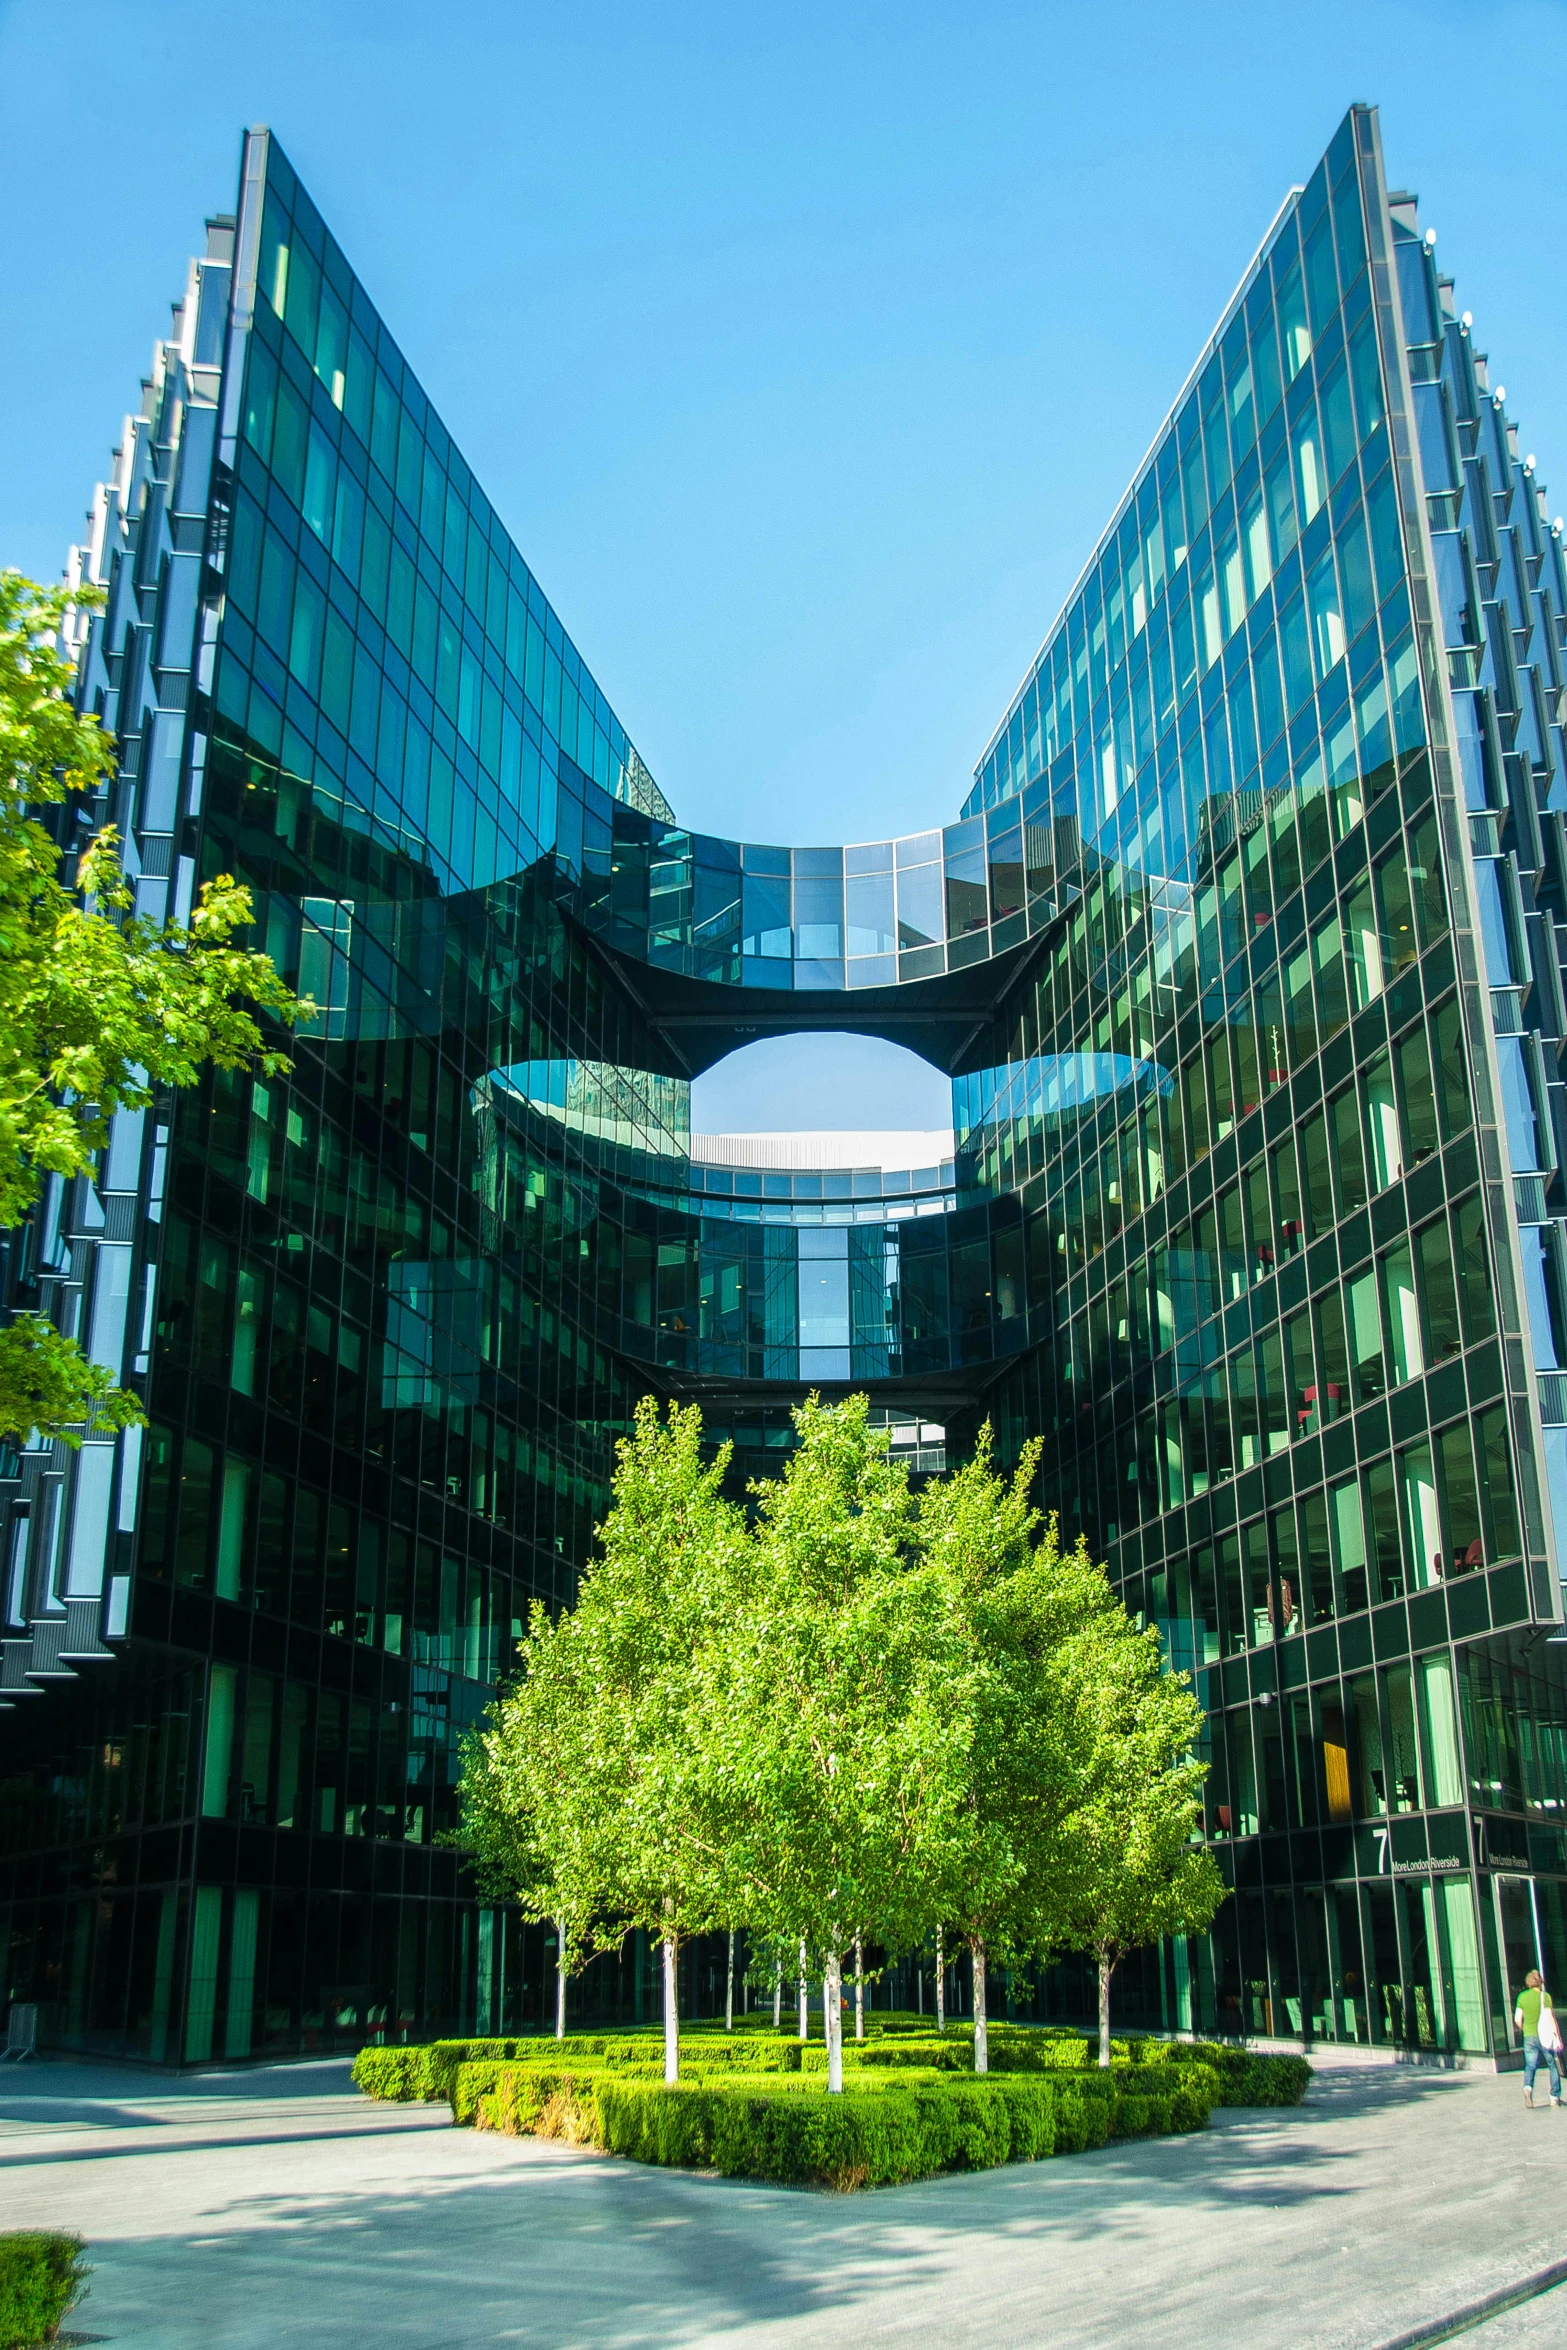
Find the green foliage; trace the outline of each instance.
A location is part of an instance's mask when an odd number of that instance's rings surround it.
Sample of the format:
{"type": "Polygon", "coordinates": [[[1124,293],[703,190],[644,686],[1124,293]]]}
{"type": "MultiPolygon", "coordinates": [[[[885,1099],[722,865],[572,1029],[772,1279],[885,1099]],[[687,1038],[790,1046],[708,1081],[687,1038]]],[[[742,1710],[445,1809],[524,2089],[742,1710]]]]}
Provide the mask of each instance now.
{"type": "MultiPolygon", "coordinates": [[[[464,1752],[463,1838],[488,1893],[558,1922],[572,1954],[617,1946],[634,1925],[664,1945],[666,2008],[680,1939],[715,1926],[746,1926],[764,1995],[780,1966],[792,1997],[797,1966],[822,1973],[829,2086],[842,2088],[842,1959],[859,1944],[906,1952],[955,1924],[974,1957],[974,2072],[988,2071],[983,1989],[989,1962],[1044,1958],[1062,1944],[1095,1949],[1102,1976],[1139,1940],[1205,1926],[1224,1891],[1211,1858],[1192,1843],[1204,1766],[1192,1752],[1203,1719],[1185,1676],[1166,1674],[1155,1633],[1139,1634],[1081,1540],[1069,1551],[1031,1503],[1037,1443],[1009,1479],[996,1475],[988,1425],[969,1464],[914,1499],[863,1394],[827,1408],[813,1395],[793,1413],[797,1441],[781,1478],[755,1485],[755,1530],[722,1495],[729,1448],[704,1464],[699,1412],[644,1399],[618,1456],[612,1505],[576,1607],[553,1620],[536,1608],[522,1653],[524,1670],[464,1752]]],[[[673,2009],[666,2016],[666,2077],[677,2071],[673,2009]]]]}
{"type": "MultiPolygon", "coordinates": [[[[571,2034],[558,2041],[541,2035],[443,2041],[407,2047],[365,2047],[354,2058],[351,2077],[361,2092],[379,2101],[450,2101],[460,2068],[480,2063],[554,2066],[589,2061],[609,2069],[662,2067],[662,2036],[650,2029],[640,2034],[571,2034]]],[[[801,2072],[803,2056],[822,2053],[820,2043],[802,2045],[796,2040],[700,2030],[683,2036],[692,2060],[701,2070],[781,2075],[801,2072]]]]}
{"type": "Polygon", "coordinates": [[[1098,1636],[1084,1655],[1075,1698],[1083,1783],[1062,1825],[1056,1884],[1062,1942],[1094,1951],[1099,1962],[1101,2062],[1109,2062],[1109,1985],[1115,1965],[1130,1951],[1168,1934],[1204,1932],[1227,1893],[1212,1854],[1197,1842],[1206,1765],[1193,1752],[1205,1717],[1184,1673],[1167,1672],[1155,1628],[1139,1633],[1118,1603],[1102,1620],[1098,1636]]]}
{"type": "Polygon", "coordinates": [[[701,1706],[701,1660],[731,1618],[735,1575],[746,1548],[743,1516],[721,1495],[728,1449],[711,1465],[702,1460],[700,1411],[672,1406],[666,1423],[651,1396],[638,1405],[633,1433],[620,1445],[610,1513],[599,1530],[600,1554],[584,1575],[577,1607],[554,1620],[536,1604],[521,1652],[524,1674],[501,1695],[465,1751],[462,1835],[488,1890],[516,1900],[529,1916],[565,1921],[570,1951],[617,1947],[630,1926],[675,1940],[725,1921],[727,1876],[723,1848],[714,1830],[701,1706]]]}
{"type": "Polygon", "coordinates": [[[943,1569],[957,1592],[975,1662],[972,1742],[964,1788],[964,1833],[956,1842],[942,1909],[970,1950],[974,1969],[977,2071],[989,2069],[984,1974],[995,1959],[1044,1958],[1059,1945],[1080,1940],[1082,1915],[1098,1900],[1098,1849],[1082,1830],[1118,1770],[1132,1783],[1136,1768],[1106,1730],[1103,1693],[1127,1672],[1127,1653],[1155,1661],[1081,1539],[1065,1551],[1055,1517],[1046,1522],[1029,1501],[1042,1445],[1030,1444],[1010,1480],[994,1474],[989,1423],[984,1425],[972,1459],[923,1495],[919,1527],[926,1556],[943,1569]]]}
{"type": "Polygon", "coordinates": [[[90,2269],[82,2258],[84,2243],[79,2234],[19,2231],[0,2233],[0,2350],[33,2350],[33,2346],[52,2341],[65,2317],[85,2297],[90,2269]]]}
{"type": "Polygon", "coordinates": [[[1220,2085],[1216,2104],[1238,2107],[1282,2107],[1300,2104],[1312,2078],[1312,2067],[1305,2056],[1254,2052],[1241,2048],[1209,2043],[1192,2043],[1194,2054],[1214,2071],[1220,2085]]]}
{"type": "MultiPolygon", "coordinates": [[[[364,2094],[388,2101],[456,2101],[459,2076],[469,2071],[478,2085],[468,2092],[468,2114],[505,2071],[601,2078],[656,2078],[662,2067],[662,2035],[649,2030],[572,2035],[560,2042],[540,2036],[445,2041],[413,2047],[362,2049],[354,2060],[353,2079],[364,2094]]],[[[1193,2083],[1212,2081],[1211,2103],[1229,2106],[1285,2107],[1301,2102],[1312,2074],[1305,2057],[1259,2053],[1222,2043],[1134,2038],[1113,2040],[1110,2079],[1130,2082],[1129,2094],[1191,2097],[1193,2083]],[[1180,2077],[1168,2091],[1148,2078],[1156,2068],[1180,2077]]],[[[792,2084],[812,2092],[822,2084],[827,2062],[824,2044],[756,2032],[740,2035],[700,2026],[684,2034],[684,2077],[717,2086],[743,2077],[761,2093],[792,2084]]],[[[868,2023],[868,2041],[844,2046],[845,2075],[866,2085],[910,2074],[939,2077],[972,2073],[972,2035],[960,2024],[943,2035],[898,2027],[921,2022],[884,2013],[868,2023]]],[[[1086,2034],[998,2024],[992,2028],[989,2080],[1010,2083],[1042,2075],[1093,2098],[1106,2094],[1106,2076],[1092,2066],[1097,2044],[1086,2034]]]]}
{"type": "Polygon", "coordinates": [[[840,1961],[859,1935],[902,1948],[921,1940],[931,1921],[930,1886],[951,1873],[970,1738],[970,1656],[949,1576],[918,1558],[915,1513],[904,1468],[891,1460],[886,1432],[871,1428],[864,1395],[827,1409],[813,1395],[794,1415],[797,1438],[782,1479],[757,1484],[758,1521],[742,1605],[707,1653],[702,1722],[711,1753],[719,1832],[753,1928],[790,1950],[803,1941],[822,1961],[835,2051],[840,1961]]]}
{"type": "Polygon", "coordinates": [[[353,2060],[351,2077],[361,2092],[378,2101],[418,2101],[431,2094],[427,2086],[429,2049],[423,2046],[405,2047],[370,2047],[361,2048],[353,2060]]]}
{"type": "MultiPolygon", "coordinates": [[[[95,718],[80,716],[69,699],[73,671],[55,644],[69,606],[95,601],[93,594],[45,588],[0,571],[0,969],[0,1228],[18,1222],[36,1199],[45,1173],[68,1177],[90,1170],[115,1109],[147,1106],[159,1086],[190,1087],[206,1065],[286,1069],[286,1058],[265,1047],[255,1013],[289,1024],[314,1009],[292,995],[267,957],[231,943],[253,918],[249,892],[224,874],[203,886],[187,926],[136,917],[116,833],[103,829],[88,842],[68,880],[61,880],[62,852],[28,808],[94,793],[114,775],[114,750],[95,718]]],[[[36,1321],[22,1318],[0,1333],[0,1436],[20,1443],[33,1428],[77,1442],[84,1423],[98,1433],[140,1419],[142,1410],[62,1337],[44,1338],[36,1321]]]]}
{"type": "Polygon", "coordinates": [[[31,1430],[61,1438],[71,1449],[79,1449],[85,1437],[99,1438],[144,1421],[145,1415],[137,1395],[119,1386],[110,1371],[84,1354],[80,1346],[40,1315],[20,1314],[0,1332],[0,1438],[22,1443],[31,1430]]]}
{"type": "Polygon", "coordinates": [[[1173,2075],[1170,2092],[1140,2095],[1091,2073],[1081,2082],[1038,2077],[955,2080],[948,2075],[909,2075],[873,2084],[855,2076],[838,2097],[804,2086],[769,2090],[760,2083],[708,2084],[688,2080],[677,2088],[602,2074],[594,2091],[604,2147],[644,2162],[707,2168],[782,2184],[826,2184],[840,2189],[889,2184],[955,2170],[988,2168],[1091,2148],[1116,2138],[1203,2127],[1216,2083],[1207,2068],[1191,2066],[1173,2075]]]}

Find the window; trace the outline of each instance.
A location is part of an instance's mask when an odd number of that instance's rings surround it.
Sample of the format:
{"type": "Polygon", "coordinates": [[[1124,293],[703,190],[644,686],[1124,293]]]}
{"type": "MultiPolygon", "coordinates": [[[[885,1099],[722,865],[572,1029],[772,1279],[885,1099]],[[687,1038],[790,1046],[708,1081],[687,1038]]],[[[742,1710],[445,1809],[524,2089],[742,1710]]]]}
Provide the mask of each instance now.
{"type": "Polygon", "coordinates": [[[1473,1459],[1467,1423],[1443,1431],[1436,1443],[1442,1490],[1442,1515],[1445,1524],[1447,1571],[1450,1575],[1466,1572],[1485,1564],[1473,1459]]]}
{"type": "Polygon", "coordinates": [[[1495,1326],[1489,1260],[1480,1194],[1471,1192],[1452,1212],[1454,1256],[1465,1345],[1472,1345],[1492,1334],[1495,1326]]]}
{"type": "Polygon", "coordinates": [[[1260,1408],[1259,1423],[1263,1448],[1268,1455],[1287,1449],[1290,1440],[1292,1413],[1290,1389],[1285,1370],[1283,1333],[1276,1327],[1265,1332],[1260,1343],[1260,1408]]]}
{"type": "Polygon", "coordinates": [[[1368,1604],[1367,1561],[1365,1525],[1359,1481],[1350,1478],[1330,1488],[1329,1506],[1335,1564],[1342,1612],[1348,1614],[1363,1611],[1368,1604]]]}
{"type": "Polygon", "coordinates": [[[1349,1695],[1354,1721],[1359,1770],[1360,1817],[1369,1818],[1385,1816],[1388,1809],[1388,1792],[1375,1675],[1368,1673],[1356,1677],[1350,1684],[1349,1695]]]}
{"type": "Polygon", "coordinates": [[[1277,1622],[1281,1637],[1300,1631],[1305,1619],[1296,1525],[1291,1513],[1285,1509],[1274,1514],[1270,1521],[1273,1548],[1276,1565],[1277,1622]]]}
{"type": "Polygon", "coordinates": [[[1273,1207],[1274,1229],[1273,1252],[1280,1263],[1296,1255],[1304,1245],[1299,1175],[1293,1142],[1287,1139],[1269,1153],[1268,1168],[1273,1207]]]}
{"type": "Polygon", "coordinates": [[[1416,1166],[1437,1147],[1436,1099],[1432,1081],[1429,1046],[1424,1028],[1417,1027],[1400,1040],[1395,1049],[1396,1054],[1405,1156],[1408,1163],[1416,1166]]]}
{"type": "Polygon", "coordinates": [[[1348,1283],[1346,1291],[1347,1327],[1351,1361],[1354,1402],[1370,1400],[1383,1392],[1386,1382],[1383,1360],[1381,1321],[1377,1291],[1378,1287],[1375,1269],[1369,1266],[1348,1283]]]}
{"type": "MultiPolygon", "coordinates": [[[[1420,1316],[1411,1251],[1406,1244],[1391,1250],[1380,1262],[1393,1383],[1400,1384],[1419,1375],[1425,1366],[1420,1316]]],[[[1445,1238],[1445,1227],[1431,1227],[1445,1238]]]]}
{"type": "Polygon", "coordinates": [[[1445,1217],[1422,1228],[1415,1237],[1426,1336],[1433,1361],[1459,1351],[1462,1345],[1457,1294],[1454,1281],[1452,1241],[1445,1217]]]}
{"type": "Polygon", "coordinates": [[[1222,1303],[1232,1301],[1244,1295],[1247,1284],[1247,1260],[1240,1188],[1232,1185],[1222,1196],[1218,1203],[1220,1259],[1219,1296],[1222,1303]]]}
{"type": "Polygon", "coordinates": [[[1392,1069],[1388,1054],[1382,1052],[1368,1066],[1363,1081],[1364,1108],[1372,1191],[1380,1192],[1399,1180],[1403,1173],[1402,1137],[1394,1093],[1392,1069]]]}
{"type": "Polygon", "coordinates": [[[1259,1157],[1244,1173],[1246,1214],[1251,1236],[1249,1257],[1250,1277],[1253,1283],[1263,1280],[1275,1269],[1276,1255],[1273,1233],[1267,1162],[1259,1157]]]}
{"type": "Polygon", "coordinates": [[[1275,1612],[1272,1591],[1266,1522],[1258,1518],[1244,1529],[1252,1643],[1259,1646],[1270,1643],[1275,1637],[1275,1612]]]}
{"type": "Polygon", "coordinates": [[[1400,1513],[1393,1462],[1384,1460],[1372,1466],[1365,1475],[1364,1493],[1372,1572],[1371,1592],[1374,1603],[1403,1597],[1405,1585],[1399,1522],[1400,1513]]]}
{"type": "Polygon", "coordinates": [[[1334,1217],[1331,1171],[1327,1131],[1323,1113],[1318,1113],[1305,1121],[1300,1130],[1301,1153],[1306,1211],[1306,1236],[1314,1240],[1332,1228],[1334,1217]]]}
{"type": "Polygon", "coordinates": [[[1332,1125],[1333,1149],[1339,1199],[1339,1213],[1344,1216],[1365,1205],[1367,1195],[1359,1116],[1353,1088],[1345,1088],[1328,1106],[1332,1125]]]}
{"type": "Polygon", "coordinates": [[[1337,917],[1331,917],[1313,934],[1312,948],[1317,978],[1317,1004],[1321,1035],[1324,1042],[1346,1024],[1349,1009],[1345,978],[1343,942],[1337,917]]]}
{"type": "Polygon", "coordinates": [[[1471,1121],[1461,1027],[1456,999],[1450,999],[1436,1010],[1431,1020],[1432,1059],[1436,1075],[1438,1105],[1443,1138],[1450,1139],[1465,1130],[1471,1121]]]}
{"type": "Polygon", "coordinates": [[[1410,882],[1420,946],[1423,950],[1444,934],[1447,924],[1447,914],[1434,815],[1428,813],[1410,832],[1408,845],[1410,882]]]}
{"type": "Polygon", "coordinates": [[[1316,1310],[1319,1387],[1313,1392],[1319,1414],[1314,1425],[1319,1427],[1339,1417],[1349,1404],[1349,1367],[1343,1292],[1335,1290],[1325,1293],[1318,1301],[1316,1310]]]}
{"type": "Polygon", "coordinates": [[[1395,1812],[1406,1813],[1420,1808],[1422,1799],[1415,1720],[1412,1671],[1408,1664],[1390,1667],[1385,1678],[1390,1739],[1390,1790],[1395,1812]]]}
{"type": "Polygon", "coordinates": [[[1492,1563],[1519,1555],[1521,1546],[1518,1514],[1505,1409],[1499,1407],[1480,1413],[1475,1423],[1475,1449],[1479,1462],[1487,1557],[1492,1563]]]}
{"type": "Polygon", "coordinates": [[[1402,1497],[1405,1533],[1411,1564],[1411,1581],[1415,1588],[1431,1587],[1443,1579],[1444,1558],[1442,1530],[1431,1449],[1423,1444],[1407,1449],[1397,1457],[1402,1497]]]}
{"type": "Polygon", "coordinates": [[[1306,1497],[1299,1507],[1298,1521],[1300,1540],[1298,1553],[1304,1603],[1309,1623],[1330,1622],[1336,1613],[1326,1495],[1320,1491],[1306,1497]]]}
{"type": "Polygon", "coordinates": [[[1346,906],[1344,924],[1353,1005],[1356,1010],[1362,1009],[1382,994],[1386,983],[1381,930],[1374,904],[1371,882],[1368,876],[1353,891],[1346,906]]]}
{"type": "Polygon", "coordinates": [[[1450,1660],[1443,1655],[1417,1659],[1415,1673],[1425,1754],[1425,1767],[1429,1801],[1440,1806],[1461,1804],[1464,1796],[1450,1660]]]}

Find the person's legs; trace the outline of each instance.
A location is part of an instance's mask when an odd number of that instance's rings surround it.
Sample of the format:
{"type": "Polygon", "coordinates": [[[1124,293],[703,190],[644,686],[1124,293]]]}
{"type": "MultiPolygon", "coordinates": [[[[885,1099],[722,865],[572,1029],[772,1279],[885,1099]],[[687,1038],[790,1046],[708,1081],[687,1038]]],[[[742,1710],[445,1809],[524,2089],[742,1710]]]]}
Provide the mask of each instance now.
{"type": "Polygon", "coordinates": [[[1556,2051],[1546,2048],[1543,2052],[1549,2070],[1550,2088],[1550,2100],[1553,2106],[1559,2106],[1561,2102],[1561,2076],[1556,2051]]]}
{"type": "Polygon", "coordinates": [[[1526,2035],[1524,2042],[1524,2094],[1526,2102],[1533,2104],[1533,2088],[1536,2074],[1544,2054],[1538,2036],[1526,2035]]]}

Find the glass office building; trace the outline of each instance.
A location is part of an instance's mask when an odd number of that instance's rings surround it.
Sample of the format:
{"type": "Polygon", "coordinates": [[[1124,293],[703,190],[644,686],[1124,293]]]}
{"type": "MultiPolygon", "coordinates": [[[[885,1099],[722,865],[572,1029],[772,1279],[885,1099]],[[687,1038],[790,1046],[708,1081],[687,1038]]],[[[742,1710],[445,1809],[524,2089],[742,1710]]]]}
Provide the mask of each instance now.
{"type": "MultiPolygon", "coordinates": [[[[1275,220],[945,828],[835,848],[773,847],[684,831],[271,137],[246,138],[237,213],[213,222],[75,564],[109,599],[80,635],[82,697],[119,736],[119,779],[88,817],[121,825],[143,908],[184,912],[199,877],[231,870],[255,891],[258,938],[318,1008],[285,1081],[223,1078],[115,1125],[95,1182],[53,1187],[6,1253],[6,1304],[48,1311],[148,1396],[146,1434],[4,1459],[0,1888],[10,1997],[36,2001],[55,2042],[191,2063],[540,2020],[548,1991],[543,1937],[470,1898],[451,1850],[456,1754],[535,1598],[568,1600],[636,1397],[696,1398],[749,1472],[781,1456],[799,1394],[864,1387],[916,1469],[959,1457],[989,1415],[1009,1452],[1044,1432],[1043,1501],[1087,1538],[1209,1708],[1207,1831],[1234,1891],[1214,1929],[1127,1966],[1122,2008],[1145,2022],[1505,2055],[1512,1983],[1536,1959],[1567,1969],[1567,1703],[1557,1525],[1567,1526],[1567,1102],[1560,1073],[1567,868],[1562,534],[1410,198],[1386,187],[1375,114],[1357,107],[1275,220]],[[953,1132],[904,1164],[706,1143],[690,1134],[689,1081],[755,1034],[849,1029],[910,1044],[953,1078],[953,1132]]],[[[655,1995],[643,1952],[585,1982],[583,2006],[632,2015],[655,1995]]],[[[1006,1992],[1016,2013],[1072,2014],[1082,1990],[1070,1963],[1006,1992]]]]}

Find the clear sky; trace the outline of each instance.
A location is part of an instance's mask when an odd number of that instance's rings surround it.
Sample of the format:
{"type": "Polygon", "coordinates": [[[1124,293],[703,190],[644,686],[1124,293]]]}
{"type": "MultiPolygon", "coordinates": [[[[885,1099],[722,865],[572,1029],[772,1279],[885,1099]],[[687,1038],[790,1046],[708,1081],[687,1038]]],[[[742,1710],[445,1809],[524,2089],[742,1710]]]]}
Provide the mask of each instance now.
{"type": "MultiPolygon", "coordinates": [[[[1319,0],[1311,7],[1205,0],[853,5],[538,5],[517,0],[0,0],[0,140],[9,197],[0,303],[0,562],[55,575],[210,210],[232,209],[241,126],[271,123],[681,818],[704,829],[802,844],[872,837],[951,820],[985,741],[1288,186],[1306,176],[1352,99],[1379,103],[1392,183],[1415,189],[1543,477],[1567,511],[1567,271],[1560,130],[1567,93],[1567,9],[1538,0],[1319,0]]],[[[763,1107],[740,1059],[702,1088],[701,1125],[861,1125],[863,1083],[887,1125],[941,1123],[945,1088],[900,1093],[891,1047],[846,1051],[830,1087],[801,1046],[776,1051],[763,1107]]]]}

